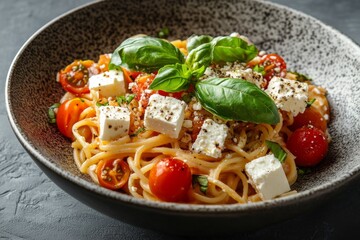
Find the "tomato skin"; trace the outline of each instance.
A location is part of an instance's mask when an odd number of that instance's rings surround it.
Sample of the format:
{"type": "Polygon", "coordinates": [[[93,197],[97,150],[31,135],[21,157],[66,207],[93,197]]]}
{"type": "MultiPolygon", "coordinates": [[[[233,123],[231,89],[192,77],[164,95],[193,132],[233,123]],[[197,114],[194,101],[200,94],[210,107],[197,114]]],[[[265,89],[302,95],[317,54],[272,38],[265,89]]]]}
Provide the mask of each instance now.
{"type": "Polygon", "coordinates": [[[88,81],[91,74],[96,74],[100,71],[95,67],[91,68],[94,64],[94,62],[90,60],[76,60],[70,64],[64,69],[59,72],[57,77],[64,90],[73,94],[78,95],[88,93],[90,92],[88,85],[88,81]]]}
{"type": "Polygon", "coordinates": [[[127,163],[121,159],[109,159],[105,160],[101,160],[98,164],[96,169],[96,173],[98,178],[99,184],[103,187],[113,190],[118,190],[122,188],[128,181],[130,174],[130,169],[127,163]]]}
{"type": "Polygon", "coordinates": [[[319,129],[325,132],[327,128],[327,124],[326,121],[320,113],[316,109],[312,107],[308,107],[303,113],[300,113],[294,117],[294,121],[292,125],[288,128],[293,131],[294,131],[299,128],[310,125],[319,129]]]}
{"type": "Polygon", "coordinates": [[[79,120],[81,112],[89,106],[85,101],[80,98],[73,98],[75,99],[71,99],[67,100],[60,105],[56,114],[56,120],[57,126],[60,132],[65,136],[71,139],[75,138],[74,137],[72,131],[72,126],[79,120]]]}
{"type": "Polygon", "coordinates": [[[306,126],[295,130],[289,138],[287,142],[287,147],[290,151],[292,153],[296,156],[295,160],[296,166],[307,167],[311,167],[317,165],[325,156],[327,152],[328,148],[328,143],[325,134],[320,129],[310,126],[306,126]]]}
{"type": "Polygon", "coordinates": [[[191,185],[192,179],[191,171],[188,165],[182,161],[174,158],[164,158],[156,163],[153,167],[150,172],[149,179],[149,185],[152,192],[157,197],[161,200],[169,202],[178,202],[185,201],[187,196],[188,191],[191,185]]]}

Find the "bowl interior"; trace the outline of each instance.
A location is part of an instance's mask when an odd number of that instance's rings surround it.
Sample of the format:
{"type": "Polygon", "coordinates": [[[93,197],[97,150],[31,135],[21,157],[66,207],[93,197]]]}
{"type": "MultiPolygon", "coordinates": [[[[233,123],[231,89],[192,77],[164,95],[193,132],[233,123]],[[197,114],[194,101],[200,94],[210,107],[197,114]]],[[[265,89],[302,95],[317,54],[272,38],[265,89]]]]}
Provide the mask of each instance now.
{"type": "MultiPolygon", "coordinates": [[[[182,1],[126,1],[101,1],[73,11],[53,21],[36,33],[22,48],[9,71],[7,89],[7,100],[10,118],[22,142],[45,164],[55,171],[65,175],[73,181],[90,186],[100,192],[102,191],[77,169],[72,157],[71,143],[60,134],[55,126],[48,123],[47,108],[59,100],[64,93],[56,79],[56,72],[75,59],[90,59],[97,60],[101,53],[111,53],[127,37],[141,33],[155,36],[162,27],[170,28],[170,39],[184,39],[193,34],[227,35],[233,32],[238,32],[247,36],[262,50],[279,53],[286,60],[289,69],[298,71],[312,77],[315,84],[325,87],[328,91],[331,107],[330,133],[332,137],[329,153],[325,160],[310,173],[300,177],[292,188],[299,191],[298,198],[316,189],[328,188],[338,182],[345,181],[347,177],[359,174],[360,152],[356,135],[360,132],[360,110],[357,106],[360,93],[359,75],[360,69],[360,49],[354,43],[333,29],[308,16],[274,4],[248,0],[230,1],[202,0],[182,1]],[[131,14],[133,9],[137,9],[137,14],[131,14]]],[[[113,197],[123,199],[120,193],[111,193],[113,197]]]]}

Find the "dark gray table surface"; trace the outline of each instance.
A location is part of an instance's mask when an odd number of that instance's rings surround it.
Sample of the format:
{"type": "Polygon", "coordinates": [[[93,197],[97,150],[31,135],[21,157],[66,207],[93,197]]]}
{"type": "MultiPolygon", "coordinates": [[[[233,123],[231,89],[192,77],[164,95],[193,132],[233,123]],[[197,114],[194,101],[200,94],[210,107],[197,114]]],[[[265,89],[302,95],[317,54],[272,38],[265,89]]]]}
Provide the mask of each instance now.
{"type": "MultiPolygon", "coordinates": [[[[184,239],[178,236],[171,236],[160,233],[138,228],[109,218],[84,205],[64,192],[46,177],[30,158],[17,140],[9,125],[4,102],[4,92],[6,75],[11,63],[17,52],[27,39],[37,30],[49,21],[67,11],[90,1],[89,0],[0,0],[0,87],[1,91],[0,106],[0,239],[184,239]]],[[[297,217],[278,224],[273,225],[260,230],[226,237],[227,239],[343,239],[347,236],[360,236],[360,179],[348,186],[335,197],[331,199],[322,206],[312,212],[307,212],[297,217]]],[[[271,0],[277,3],[283,4],[306,13],[337,29],[355,41],[360,44],[360,0],[294,0],[290,1],[282,0],[271,0]]]]}

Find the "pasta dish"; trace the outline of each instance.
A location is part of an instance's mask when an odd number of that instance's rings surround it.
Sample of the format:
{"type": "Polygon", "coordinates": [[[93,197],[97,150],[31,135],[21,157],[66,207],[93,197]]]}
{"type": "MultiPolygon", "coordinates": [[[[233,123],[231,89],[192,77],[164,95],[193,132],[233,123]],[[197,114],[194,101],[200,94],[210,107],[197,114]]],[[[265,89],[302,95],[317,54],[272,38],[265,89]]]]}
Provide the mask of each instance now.
{"type": "Polygon", "coordinates": [[[61,133],[72,141],[73,157],[79,171],[90,176],[93,181],[103,187],[136,197],[155,201],[176,202],[195,204],[226,204],[264,201],[297,193],[291,186],[296,182],[298,175],[310,170],[325,158],[330,140],[327,128],[330,117],[330,109],[324,88],[316,85],[306,75],[287,69],[285,60],[278,54],[261,51],[248,38],[237,33],[226,36],[193,35],[184,40],[169,41],[164,38],[139,35],[126,39],[111,53],[100,53],[97,60],[75,60],[58,72],[57,79],[66,94],[49,108],[50,121],[55,124],[61,133]]]}

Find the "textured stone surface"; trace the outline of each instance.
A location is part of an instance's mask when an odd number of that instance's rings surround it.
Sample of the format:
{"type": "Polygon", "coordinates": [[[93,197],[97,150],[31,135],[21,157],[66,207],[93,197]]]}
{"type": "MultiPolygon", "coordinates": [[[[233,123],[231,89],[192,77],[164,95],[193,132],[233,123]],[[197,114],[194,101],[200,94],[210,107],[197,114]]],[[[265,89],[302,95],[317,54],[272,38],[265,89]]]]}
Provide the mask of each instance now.
{"type": "MultiPolygon", "coordinates": [[[[13,134],[6,117],[5,105],[0,103],[0,233],[0,239],[84,239],[107,238],[111,237],[122,239],[183,239],[179,237],[172,237],[131,226],[111,219],[85,206],[62,191],[45,176],[25,152],[13,134]]],[[[355,182],[328,203],[315,211],[256,232],[245,233],[241,235],[242,239],[255,239],[268,238],[287,239],[291,237],[295,239],[335,239],[342,235],[360,235],[360,230],[356,227],[360,221],[360,207],[358,203],[360,199],[360,182],[355,182]]],[[[4,89],[6,73],[14,56],[23,43],[39,28],[53,18],[70,9],[88,1],[24,0],[0,1],[0,51],[2,55],[0,65],[0,88],[4,89]]],[[[315,1],[305,0],[290,1],[280,0],[276,1],[306,12],[335,27],[355,40],[360,43],[360,34],[358,30],[360,26],[360,6],[359,1],[353,0],[338,1],[332,0],[319,0],[315,1]]],[[[4,94],[2,90],[0,101],[4,102],[4,94]]],[[[238,239],[239,236],[232,236],[227,239],[238,239]]]]}

